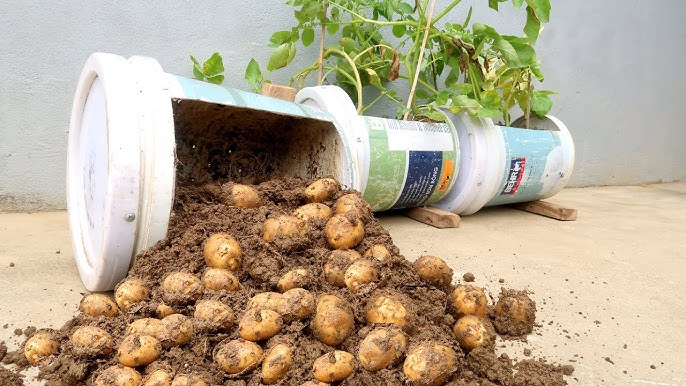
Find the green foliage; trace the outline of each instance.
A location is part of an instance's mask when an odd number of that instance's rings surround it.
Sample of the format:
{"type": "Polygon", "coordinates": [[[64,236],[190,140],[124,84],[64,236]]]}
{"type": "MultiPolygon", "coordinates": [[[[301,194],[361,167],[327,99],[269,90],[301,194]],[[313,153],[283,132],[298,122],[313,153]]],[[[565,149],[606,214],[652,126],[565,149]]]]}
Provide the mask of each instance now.
{"type": "Polygon", "coordinates": [[[197,59],[191,55],[190,58],[193,63],[193,73],[195,78],[199,80],[215,84],[222,84],[225,78],[223,74],[225,71],[222,58],[219,53],[215,52],[212,56],[201,65],[197,59]]]}

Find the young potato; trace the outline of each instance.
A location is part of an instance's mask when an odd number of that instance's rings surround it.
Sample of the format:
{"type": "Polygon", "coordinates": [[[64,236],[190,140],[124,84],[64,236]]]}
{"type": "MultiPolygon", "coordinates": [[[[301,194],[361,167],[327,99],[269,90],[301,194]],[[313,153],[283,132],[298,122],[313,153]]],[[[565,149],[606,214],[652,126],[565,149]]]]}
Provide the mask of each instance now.
{"type": "Polygon", "coordinates": [[[89,294],[82,298],[79,309],[86,315],[94,317],[100,316],[113,317],[117,315],[119,311],[115,302],[107,296],[103,294],[89,294]]]}
{"type": "Polygon", "coordinates": [[[407,301],[400,293],[380,293],[371,298],[367,305],[366,314],[366,320],[367,324],[390,323],[404,329],[408,329],[414,319],[411,309],[405,304],[407,301]]]}
{"type": "Polygon", "coordinates": [[[316,313],[311,323],[312,328],[315,336],[319,341],[330,346],[337,346],[347,339],[354,327],[354,317],[349,304],[342,299],[334,295],[323,294],[319,297],[316,308],[316,313]]]}
{"type": "Polygon", "coordinates": [[[192,374],[180,374],[175,377],[171,385],[172,386],[208,386],[208,384],[200,377],[196,375],[192,374]]]}
{"type": "Polygon", "coordinates": [[[132,321],[127,327],[125,334],[127,335],[138,334],[149,335],[155,337],[159,337],[162,327],[162,321],[158,319],[152,318],[143,318],[132,321]]]}
{"type": "Polygon", "coordinates": [[[222,186],[221,190],[222,200],[225,204],[241,208],[256,208],[263,205],[262,201],[257,190],[250,186],[232,183],[227,183],[222,186]]]}
{"type": "Polygon", "coordinates": [[[325,227],[325,232],[326,238],[329,244],[333,249],[348,248],[352,248],[359,244],[364,239],[365,231],[362,221],[356,218],[351,218],[344,215],[334,215],[327,223],[325,227]]]}
{"type": "Polygon", "coordinates": [[[376,262],[366,259],[358,259],[351,264],[345,272],[344,279],[346,286],[351,292],[356,292],[363,286],[378,280],[379,268],[376,262]]]}
{"type": "Polygon", "coordinates": [[[494,310],[495,318],[494,325],[499,334],[514,336],[521,336],[531,333],[533,329],[535,319],[536,307],[535,303],[528,295],[526,291],[502,290],[494,310]]]}
{"type": "Polygon", "coordinates": [[[282,317],[284,322],[289,323],[296,320],[301,320],[311,316],[315,308],[315,299],[313,294],[307,290],[300,288],[293,288],[283,293],[282,300],[277,310],[276,310],[282,317]]]}
{"type": "Polygon", "coordinates": [[[372,218],[372,211],[370,206],[359,193],[351,193],[340,197],[336,202],[333,208],[336,215],[345,215],[360,219],[365,224],[369,222],[372,218]]]}
{"type": "Polygon", "coordinates": [[[410,349],[403,366],[403,372],[412,385],[421,386],[438,386],[443,384],[457,369],[457,356],[454,350],[449,347],[436,342],[428,341],[410,349]]]}
{"type": "Polygon", "coordinates": [[[272,310],[278,312],[281,306],[283,300],[283,296],[281,293],[273,292],[262,292],[264,293],[259,293],[254,296],[249,300],[247,305],[247,309],[257,309],[255,308],[272,310]]]}
{"type": "Polygon", "coordinates": [[[321,382],[336,382],[344,380],[356,370],[357,366],[354,356],[348,352],[337,350],[324,354],[315,360],[313,366],[313,374],[315,378],[321,382]]]}
{"type": "Polygon", "coordinates": [[[452,304],[453,308],[456,313],[458,318],[465,315],[476,315],[484,318],[487,316],[488,306],[486,294],[483,289],[472,285],[456,285],[451,294],[452,304]]]}
{"type": "Polygon", "coordinates": [[[173,314],[162,319],[158,337],[156,336],[164,348],[166,348],[183,345],[191,340],[194,334],[194,325],[192,319],[180,314],[173,314]]]}
{"type": "Polygon", "coordinates": [[[263,240],[269,243],[272,243],[282,250],[287,251],[291,251],[297,249],[309,241],[307,236],[309,231],[309,227],[307,222],[297,217],[285,215],[281,215],[274,218],[268,218],[263,225],[263,240]]]}
{"type": "Polygon", "coordinates": [[[332,197],[340,188],[340,187],[337,181],[331,178],[323,178],[315,181],[306,187],[304,192],[307,202],[312,203],[317,203],[325,201],[332,197]]]}
{"type": "Polygon", "coordinates": [[[358,358],[362,367],[366,370],[371,371],[377,371],[395,365],[403,356],[407,348],[408,341],[406,336],[399,327],[391,326],[389,327],[379,327],[370,332],[360,343],[358,351],[358,358]]]}
{"type": "Polygon", "coordinates": [[[112,352],[114,343],[111,335],[106,331],[100,328],[92,326],[83,326],[74,331],[70,339],[73,354],[78,357],[85,358],[104,357],[108,355],[112,352]]]}
{"type": "Polygon", "coordinates": [[[430,285],[437,287],[442,287],[444,288],[450,286],[453,274],[453,270],[441,259],[435,256],[425,255],[416,260],[413,264],[415,270],[423,281],[430,285]]]}
{"type": "Polygon", "coordinates": [[[145,377],[142,382],[141,386],[172,386],[172,378],[171,374],[167,371],[162,369],[159,369],[154,371],[145,377]]]}
{"type": "Polygon", "coordinates": [[[229,270],[221,268],[208,268],[202,276],[201,281],[205,288],[214,291],[219,291],[223,290],[230,291],[235,291],[239,289],[239,282],[236,276],[229,270]]]}
{"type": "Polygon", "coordinates": [[[231,271],[235,271],[241,266],[242,252],[241,246],[235,238],[226,233],[217,233],[210,236],[205,242],[203,249],[203,254],[206,264],[210,267],[227,269],[231,271]]]}
{"type": "Polygon", "coordinates": [[[115,292],[115,300],[120,309],[124,311],[128,311],[132,307],[148,298],[149,294],[149,290],[143,282],[142,280],[135,278],[128,278],[116,285],[115,292]]]}
{"type": "Polygon", "coordinates": [[[199,299],[205,290],[200,280],[193,274],[182,272],[174,272],[165,277],[162,284],[162,296],[165,302],[172,304],[185,304],[193,302],[199,299]]]}
{"type": "Polygon", "coordinates": [[[311,281],[309,273],[306,268],[298,268],[290,271],[285,274],[279,280],[277,284],[278,291],[282,293],[294,288],[302,288],[308,285],[311,281]]]}
{"type": "Polygon", "coordinates": [[[345,273],[348,267],[355,261],[361,257],[359,253],[354,250],[344,250],[338,249],[330,252],[329,257],[323,268],[323,272],[326,280],[329,284],[339,287],[346,287],[345,280],[345,273]]]}
{"type": "Polygon", "coordinates": [[[194,319],[198,322],[199,330],[205,332],[214,332],[227,330],[233,326],[235,318],[233,312],[228,305],[216,300],[201,300],[196,303],[196,307],[194,313],[194,319]]]}
{"type": "Polygon", "coordinates": [[[268,350],[262,362],[262,383],[269,385],[275,384],[286,375],[292,365],[293,355],[293,348],[285,343],[280,343],[268,350]]]}
{"type": "Polygon", "coordinates": [[[293,212],[293,216],[301,219],[307,222],[318,221],[316,220],[322,221],[330,219],[333,215],[333,210],[329,207],[324,204],[320,203],[311,203],[302,206],[298,208],[293,212]]]}
{"type": "Polygon", "coordinates": [[[35,366],[42,360],[52,355],[57,353],[59,346],[58,342],[52,332],[47,330],[43,330],[37,332],[27,340],[24,346],[24,354],[29,363],[35,366]]]}
{"type": "Polygon", "coordinates": [[[246,312],[239,323],[239,335],[244,339],[250,341],[258,341],[268,339],[279,333],[283,325],[283,318],[275,311],[267,309],[251,309],[246,312]]]}
{"type": "Polygon", "coordinates": [[[129,367],[135,367],[147,365],[158,359],[162,351],[162,346],[159,340],[149,335],[133,334],[125,337],[118,347],[117,358],[120,364],[129,367]]]}
{"type": "Polygon", "coordinates": [[[480,347],[492,348],[495,343],[495,331],[489,320],[475,315],[465,315],[456,322],[453,329],[456,338],[462,347],[467,350],[471,350],[480,347]]]}
{"type": "Polygon", "coordinates": [[[120,365],[115,365],[107,368],[98,375],[94,383],[94,386],[138,386],[141,384],[142,378],[139,372],[132,368],[120,365]]]}
{"type": "Polygon", "coordinates": [[[160,303],[156,308],[156,314],[159,318],[163,318],[172,314],[176,313],[176,311],[171,307],[163,303],[160,303]]]}
{"type": "Polygon", "coordinates": [[[383,263],[388,262],[391,256],[387,248],[383,245],[379,244],[375,244],[364,253],[364,257],[369,258],[373,258],[383,263]]]}
{"type": "Polygon", "coordinates": [[[263,355],[263,351],[261,347],[255,343],[239,339],[228,341],[223,341],[218,345],[218,349],[213,357],[223,371],[230,374],[237,374],[251,371],[259,365],[263,355]]]}

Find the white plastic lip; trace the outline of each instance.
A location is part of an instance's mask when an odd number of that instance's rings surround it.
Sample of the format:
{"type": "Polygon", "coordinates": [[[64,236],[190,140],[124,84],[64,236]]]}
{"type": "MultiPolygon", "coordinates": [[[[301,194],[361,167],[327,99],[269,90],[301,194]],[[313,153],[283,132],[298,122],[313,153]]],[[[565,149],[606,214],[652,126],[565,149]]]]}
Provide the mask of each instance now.
{"type": "MultiPolygon", "coordinates": [[[[557,118],[551,115],[547,115],[540,120],[552,125],[558,130],[562,147],[564,154],[564,164],[566,167],[564,171],[564,176],[558,182],[556,186],[544,194],[540,199],[550,198],[560,192],[567,184],[572,175],[575,161],[575,148],[572,136],[565,124],[557,118]]],[[[534,119],[539,120],[539,117],[534,119]]]]}
{"type": "Polygon", "coordinates": [[[73,103],[68,144],[67,189],[68,216],[77,266],[84,285],[90,291],[111,290],[121,278],[126,276],[131,260],[134,242],[136,238],[139,197],[140,148],[133,79],[125,59],[112,54],[96,53],[89,57],[81,73],[73,103]],[[97,139],[98,135],[106,144],[106,186],[97,188],[106,190],[95,203],[92,198],[93,189],[86,184],[91,165],[86,155],[89,142],[83,143],[85,139],[97,139]],[[100,105],[94,102],[93,107],[104,106],[104,110],[100,114],[104,121],[105,132],[97,132],[100,121],[84,121],[92,118],[91,114],[84,116],[84,110],[96,78],[99,84],[95,87],[103,92],[104,102],[100,105]],[[93,226],[97,222],[102,226],[93,226]]]}

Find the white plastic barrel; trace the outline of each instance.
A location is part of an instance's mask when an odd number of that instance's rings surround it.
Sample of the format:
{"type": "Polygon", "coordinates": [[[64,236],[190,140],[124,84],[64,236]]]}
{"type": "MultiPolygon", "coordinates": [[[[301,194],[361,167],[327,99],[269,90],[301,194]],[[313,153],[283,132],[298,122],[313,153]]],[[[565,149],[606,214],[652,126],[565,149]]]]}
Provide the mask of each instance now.
{"type": "Polygon", "coordinates": [[[341,89],[335,86],[316,86],[302,89],[296,96],[297,103],[322,109],[333,115],[342,124],[352,146],[352,152],[355,158],[353,163],[358,169],[359,181],[355,184],[374,211],[431,205],[442,199],[453,187],[460,165],[460,144],[453,122],[435,123],[408,121],[362,116],[358,115],[353,103],[347,94],[341,89]]]}
{"type": "MultiPolygon", "coordinates": [[[[220,106],[229,110],[228,117],[254,117],[262,125],[259,129],[267,132],[279,129],[279,123],[283,121],[293,125],[288,133],[294,139],[285,146],[272,167],[277,173],[304,177],[331,176],[354,189],[359,178],[349,143],[334,116],[324,111],[293,103],[167,74],[154,59],[139,57],[127,59],[112,54],[94,53],[87,61],[80,76],[73,103],[68,145],[67,188],[68,217],[76,261],[84,286],[91,291],[111,290],[127,273],[136,255],[165,237],[174,196],[176,172],[175,153],[177,149],[175,119],[192,123],[197,116],[179,117],[189,111],[205,118],[220,106]]],[[[227,122],[230,127],[241,127],[241,122],[227,122]]],[[[203,130],[204,121],[195,124],[197,130],[203,130]]]]}

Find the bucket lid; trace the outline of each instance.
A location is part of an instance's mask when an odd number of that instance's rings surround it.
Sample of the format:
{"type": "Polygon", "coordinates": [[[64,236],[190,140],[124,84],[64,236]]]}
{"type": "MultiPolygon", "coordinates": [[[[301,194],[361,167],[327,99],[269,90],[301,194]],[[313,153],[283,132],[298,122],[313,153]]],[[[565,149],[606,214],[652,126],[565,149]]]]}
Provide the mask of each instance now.
{"type": "MultiPolygon", "coordinates": [[[[84,286],[91,291],[111,290],[127,273],[137,250],[136,241],[138,232],[148,224],[141,224],[142,181],[145,177],[145,161],[142,155],[144,148],[141,143],[140,98],[142,91],[133,66],[122,57],[103,53],[95,53],[89,57],[81,73],[73,103],[69,135],[67,175],[67,198],[69,222],[76,262],[84,286]]],[[[173,136],[173,127],[168,133],[173,136]]]]}

